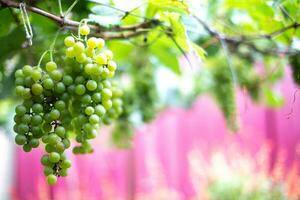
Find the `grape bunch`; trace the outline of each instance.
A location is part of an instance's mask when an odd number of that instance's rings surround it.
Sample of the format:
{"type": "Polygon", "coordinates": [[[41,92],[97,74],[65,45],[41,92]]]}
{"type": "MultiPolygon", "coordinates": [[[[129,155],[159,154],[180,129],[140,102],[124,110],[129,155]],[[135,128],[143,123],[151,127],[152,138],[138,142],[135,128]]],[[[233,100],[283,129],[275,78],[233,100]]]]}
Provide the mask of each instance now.
{"type": "Polygon", "coordinates": [[[116,82],[111,82],[109,79],[113,77],[117,68],[117,64],[113,60],[113,54],[109,49],[104,49],[105,42],[102,38],[88,37],[90,30],[87,24],[79,27],[79,37],[68,36],[63,40],[66,48],[63,64],[59,68],[56,62],[52,60],[46,63],[45,67],[25,65],[22,69],[18,69],[15,73],[16,95],[23,99],[22,104],[16,106],[14,120],[15,121],[14,130],[17,134],[15,137],[16,144],[23,146],[24,152],[29,152],[43,143],[47,154],[43,155],[41,159],[41,163],[44,167],[44,173],[47,177],[47,181],[50,185],[55,184],[58,176],[67,176],[68,170],[71,166],[71,162],[66,156],[65,152],[71,145],[71,138],[74,137],[78,145],[73,147],[73,154],[84,154],[94,152],[89,141],[97,136],[99,126],[103,123],[108,125],[122,113],[122,102],[121,97],[123,93],[116,82]],[[84,35],[84,39],[80,38],[84,35]]]}

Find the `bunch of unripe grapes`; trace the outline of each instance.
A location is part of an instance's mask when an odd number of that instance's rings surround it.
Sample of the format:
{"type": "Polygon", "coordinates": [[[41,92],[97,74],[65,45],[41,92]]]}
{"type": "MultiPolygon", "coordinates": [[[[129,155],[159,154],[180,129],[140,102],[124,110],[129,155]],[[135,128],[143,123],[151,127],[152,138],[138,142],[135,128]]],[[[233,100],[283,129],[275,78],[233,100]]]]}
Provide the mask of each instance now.
{"type": "Polygon", "coordinates": [[[47,177],[47,181],[50,185],[55,184],[58,176],[67,176],[68,170],[71,166],[71,161],[66,157],[65,152],[71,145],[70,137],[74,137],[76,141],[79,145],[73,147],[73,154],[82,154],[94,152],[89,141],[97,136],[99,126],[103,123],[108,125],[122,113],[122,91],[118,86],[116,82],[112,82],[108,79],[113,77],[117,68],[117,64],[113,60],[113,54],[109,49],[104,49],[105,42],[102,38],[87,37],[90,31],[88,25],[84,25],[79,28],[80,35],[78,37],[70,36],[66,37],[64,41],[66,48],[66,53],[63,66],[58,67],[54,61],[49,61],[44,67],[27,65],[15,72],[16,94],[24,101],[15,108],[14,124],[14,130],[17,134],[15,137],[16,144],[23,146],[24,152],[29,152],[43,142],[46,154],[42,156],[41,162],[44,167],[44,173],[47,177]],[[84,35],[84,39],[80,38],[84,35]]]}

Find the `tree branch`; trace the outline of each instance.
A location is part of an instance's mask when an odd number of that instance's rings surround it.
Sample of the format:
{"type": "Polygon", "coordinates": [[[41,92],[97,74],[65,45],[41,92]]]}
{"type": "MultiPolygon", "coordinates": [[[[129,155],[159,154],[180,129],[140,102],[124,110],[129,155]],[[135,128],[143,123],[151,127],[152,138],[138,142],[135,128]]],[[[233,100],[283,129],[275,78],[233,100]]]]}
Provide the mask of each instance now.
{"type": "Polygon", "coordinates": [[[267,34],[249,35],[228,36],[220,33],[208,26],[208,24],[201,19],[194,15],[192,15],[203,27],[210,35],[218,40],[222,40],[230,44],[232,44],[236,46],[243,44],[247,46],[251,49],[257,52],[264,54],[270,55],[287,54],[293,54],[294,52],[286,50],[283,51],[278,49],[267,49],[263,50],[256,47],[254,44],[253,44],[249,42],[254,40],[261,39],[268,39],[270,40],[279,35],[291,29],[297,29],[300,27],[300,23],[294,22],[294,23],[273,32],[267,34]]]}
{"type": "MultiPolygon", "coordinates": [[[[97,24],[98,25],[89,25],[89,26],[94,33],[92,35],[105,37],[103,38],[106,39],[126,39],[128,38],[137,36],[147,32],[144,30],[152,28],[159,25],[161,23],[157,20],[153,19],[154,20],[150,20],[142,22],[138,24],[125,26],[118,26],[120,25],[112,26],[107,28],[97,24]],[[122,32],[124,31],[129,31],[126,33],[112,33],[115,32],[122,32]]],[[[60,26],[62,27],[66,27],[70,29],[77,29],[80,24],[80,22],[64,18],[64,17],[57,16],[53,14],[41,9],[37,7],[25,5],[27,10],[42,16],[46,17],[51,20],[55,22],[60,26]]],[[[19,9],[19,3],[11,0],[0,0],[0,4],[2,8],[3,7],[14,8],[19,9]]]]}

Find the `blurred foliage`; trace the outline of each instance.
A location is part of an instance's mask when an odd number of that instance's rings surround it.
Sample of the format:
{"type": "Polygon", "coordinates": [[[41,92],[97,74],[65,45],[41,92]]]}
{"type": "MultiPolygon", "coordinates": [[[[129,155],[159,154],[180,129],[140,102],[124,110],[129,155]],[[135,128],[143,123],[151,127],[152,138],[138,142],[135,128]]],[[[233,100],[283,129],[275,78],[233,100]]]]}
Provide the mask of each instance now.
{"type": "MultiPolygon", "coordinates": [[[[299,30],[300,0],[251,0],[247,1],[231,0],[209,0],[181,1],[151,0],[145,1],[135,0],[129,3],[121,0],[89,0],[77,2],[66,18],[78,21],[87,17],[90,23],[104,28],[103,31],[109,33],[132,33],[127,30],[117,30],[113,28],[139,24],[145,22],[157,22],[143,29],[143,33],[132,37],[108,41],[108,47],[113,50],[119,66],[118,79],[127,91],[124,98],[125,104],[125,111],[116,126],[113,137],[117,141],[132,137],[133,127],[152,120],[161,108],[176,102],[186,102],[192,103],[198,95],[206,93],[211,94],[219,104],[228,123],[229,128],[236,130],[238,126],[235,120],[235,91],[240,88],[248,92],[255,102],[260,100],[270,106],[276,107],[282,105],[284,101],[279,93],[273,89],[276,82],[283,77],[287,63],[291,63],[294,80],[299,84],[300,71],[299,62],[300,35],[299,30]],[[186,95],[175,95],[164,101],[159,97],[163,95],[158,89],[168,82],[168,76],[162,80],[156,78],[160,68],[168,69],[170,76],[189,77],[192,71],[191,85],[196,86],[186,95]],[[138,112],[139,120],[135,120],[138,112]],[[128,79],[131,84],[125,84],[128,79]]],[[[30,22],[34,33],[32,46],[28,46],[19,9],[5,7],[5,2],[16,2],[12,0],[0,0],[1,5],[0,16],[0,100],[5,102],[18,100],[13,91],[13,73],[24,65],[37,63],[43,52],[48,49],[55,37],[56,32],[60,31],[56,44],[54,54],[60,55],[62,39],[71,30],[69,26],[60,28],[53,20],[29,11],[30,22]]],[[[38,7],[59,17],[60,10],[57,1],[33,1],[26,1],[28,6],[38,7]]],[[[75,1],[62,0],[62,9],[65,13],[75,1]]],[[[187,88],[177,83],[179,94],[187,88]]],[[[1,123],[5,118],[1,111],[1,123]]],[[[56,56],[57,63],[63,58],[56,56]]]]}

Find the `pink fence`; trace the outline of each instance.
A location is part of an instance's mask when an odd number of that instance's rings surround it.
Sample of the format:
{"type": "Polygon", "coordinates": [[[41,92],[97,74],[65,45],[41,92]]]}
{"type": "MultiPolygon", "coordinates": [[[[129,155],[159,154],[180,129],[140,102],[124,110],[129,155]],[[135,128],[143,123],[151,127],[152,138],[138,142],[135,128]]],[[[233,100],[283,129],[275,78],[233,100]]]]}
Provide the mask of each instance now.
{"type": "Polygon", "coordinates": [[[299,123],[300,115],[300,98],[297,94],[297,89],[288,75],[278,86],[286,98],[286,104],[283,108],[276,110],[271,110],[259,105],[254,105],[242,91],[238,95],[238,116],[240,124],[240,133],[236,134],[229,133],[225,126],[225,122],[219,110],[213,101],[208,97],[200,97],[189,110],[178,108],[170,108],[161,113],[156,120],[138,130],[134,139],[134,148],[130,150],[119,150],[107,148],[105,142],[107,135],[105,130],[95,144],[95,151],[93,155],[77,156],[70,155],[73,161],[73,166],[68,177],[60,179],[57,185],[53,187],[46,186],[39,160],[42,152],[36,149],[31,153],[23,153],[20,149],[16,149],[16,176],[12,194],[15,199],[29,200],[38,199],[83,199],[87,200],[100,199],[108,200],[115,199],[192,199],[197,191],[191,173],[191,163],[188,156],[195,150],[200,151],[204,157],[208,159],[211,153],[218,150],[229,153],[233,149],[250,152],[253,156],[268,142],[272,145],[271,164],[277,159],[277,155],[283,155],[286,168],[299,161],[300,149],[298,145],[300,138],[300,127],[299,123]]]}

